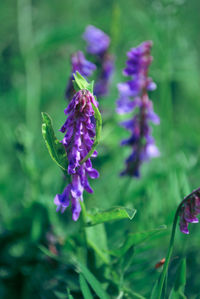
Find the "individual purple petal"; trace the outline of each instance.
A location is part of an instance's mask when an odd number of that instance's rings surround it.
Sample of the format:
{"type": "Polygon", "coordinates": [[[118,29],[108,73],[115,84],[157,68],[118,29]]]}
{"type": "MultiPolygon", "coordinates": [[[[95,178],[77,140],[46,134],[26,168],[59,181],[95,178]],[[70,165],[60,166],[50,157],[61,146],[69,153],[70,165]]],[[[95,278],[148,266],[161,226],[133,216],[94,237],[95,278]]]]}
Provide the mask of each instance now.
{"type": "Polygon", "coordinates": [[[189,234],[188,225],[187,221],[181,216],[180,223],[179,224],[181,232],[183,232],[185,234],[189,234]]]}
{"type": "Polygon", "coordinates": [[[194,214],[191,209],[191,205],[189,204],[188,203],[185,207],[184,212],[184,218],[187,222],[192,223],[198,223],[199,221],[198,219],[194,214]]]}
{"type": "Polygon", "coordinates": [[[69,206],[70,200],[69,191],[70,187],[68,185],[64,190],[62,194],[57,194],[54,199],[54,202],[57,206],[57,212],[58,210],[59,212],[60,208],[63,213],[65,209],[69,206]]]}
{"type": "Polygon", "coordinates": [[[152,109],[148,111],[147,114],[147,118],[153,122],[154,124],[159,125],[160,123],[160,119],[158,115],[152,110],[152,109]]]}
{"type": "Polygon", "coordinates": [[[146,158],[149,159],[157,157],[161,156],[160,155],[160,153],[158,149],[155,144],[147,144],[146,151],[146,158]]]}
{"type": "Polygon", "coordinates": [[[72,219],[75,221],[77,221],[80,215],[81,209],[80,203],[78,199],[77,198],[73,198],[73,196],[71,200],[72,204],[72,219]]]}
{"type": "Polygon", "coordinates": [[[118,114],[122,114],[129,113],[132,111],[133,111],[134,108],[138,106],[138,102],[136,101],[131,101],[129,97],[125,96],[121,96],[117,101],[117,109],[116,109],[118,114]]]}

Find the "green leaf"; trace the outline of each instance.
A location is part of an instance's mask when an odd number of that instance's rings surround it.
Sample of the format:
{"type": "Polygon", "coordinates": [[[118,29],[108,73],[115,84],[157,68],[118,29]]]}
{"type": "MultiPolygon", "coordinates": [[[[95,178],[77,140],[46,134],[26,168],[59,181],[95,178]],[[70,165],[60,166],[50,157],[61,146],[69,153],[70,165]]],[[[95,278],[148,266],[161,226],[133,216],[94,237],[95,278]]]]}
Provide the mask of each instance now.
{"type": "Polygon", "coordinates": [[[59,299],[65,299],[70,298],[66,295],[68,294],[61,293],[63,292],[55,291],[54,290],[54,295],[59,299]]]}
{"type": "Polygon", "coordinates": [[[88,244],[96,253],[101,259],[104,263],[109,264],[110,261],[108,251],[107,242],[107,238],[105,228],[103,224],[100,224],[92,227],[88,227],[85,229],[87,242],[88,244]]]}
{"type": "Polygon", "coordinates": [[[184,295],[184,291],[186,282],[186,260],[184,257],[180,263],[180,264],[177,270],[175,282],[170,294],[169,299],[186,299],[188,298],[184,295]]]}
{"type": "Polygon", "coordinates": [[[132,299],[147,299],[145,297],[139,294],[128,288],[125,288],[125,291],[129,294],[130,294],[132,299]]]}
{"type": "Polygon", "coordinates": [[[43,112],[42,113],[42,134],[47,148],[50,155],[53,160],[63,171],[67,171],[67,157],[66,152],[64,147],[56,137],[53,129],[52,122],[52,121],[50,117],[47,113],[43,112]]]}
{"type": "Polygon", "coordinates": [[[166,226],[164,225],[160,227],[149,231],[136,233],[130,234],[127,236],[126,240],[122,246],[118,249],[111,251],[111,255],[112,254],[119,257],[123,255],[127,252],[130,247],[139,245],[141,243],[152,237],[156,234],[166,229],[166,226]]]}
{"type": "Polygon", "coordinates": [[[71,289],[67,288],[67,293],[68,297],[66,298],[70,299],[74,299],[75,298],[71,295],[70,290],[71,289]]]}
{"type": "Polygon", "coordinates": [[[88,212],[87,216],[88,220],[87,225],[90,226],[96,225],[102,223],[110,221],[118,220],[126,218],[128,218],[131,220],[132,220],[136,213],[136,210],[134,209],[122,207],[116,207],[111,209],[96,213],[97,214],[89,214],[88,212]]]}
{"type": "Polygon", "coordinates": [[[155,284],[154,285],[152,290],[150,299],[154,299],[158,298],[158,284],[159,280],[156,280],[155,284]]]}
{"type": "Polygon", "coordinates": [[[183,293],[181,290],[177,291],[176,292],[173,288],[170,294],[169,299],[187,299],[187,298],[183,293]]]}
{"type": "Polygon", "coordinates": [[[94,110],[94,115],[96,122],[96,133],[94,141],[91,149],[85,157],[80,163],[81,164],[88,160],[91,156],[96,148],[96,147],[98,144],[100,140],[101,135],[102,123],[101,113],[99,111],[97,107],[92,104],[92,106],[94,110]]]}
{"type": "Polygon", "coordinates": [[[186,260],[184,257],[180,263],[179,267],[177,271],[176,279],[174,288],[176,289],[174,290],[177,290],[181,288],[184,288],[186,283],[186,260]]]}
{"type": "Polygon", "coordinates": [[[73,74],[74,78],[73,83],[75,90],[78,91],[82,89],[85,89],[89,91],[93,94],[93,89],[94,81],[93,81],[90,83],[88,83],[86,79],[85,79],[77,70],[75,74],[73,74]]]}
{"type": "Polygon", "coordinates": [[[95,277],[89,270],[87,267],[82,264],[79,261],[77,265],[80,271],[91,287],[100,299],[109,299],[108,295],[107,294],[102,287],[100,283],[95,277]]]}
{"type": "Polygon", "coordinates": [[[80,286],[84,299],[93,299],[93,297],[90,290],[88,285],[83,275],[81,274],[80,273],[79,278],[80,286]]]}

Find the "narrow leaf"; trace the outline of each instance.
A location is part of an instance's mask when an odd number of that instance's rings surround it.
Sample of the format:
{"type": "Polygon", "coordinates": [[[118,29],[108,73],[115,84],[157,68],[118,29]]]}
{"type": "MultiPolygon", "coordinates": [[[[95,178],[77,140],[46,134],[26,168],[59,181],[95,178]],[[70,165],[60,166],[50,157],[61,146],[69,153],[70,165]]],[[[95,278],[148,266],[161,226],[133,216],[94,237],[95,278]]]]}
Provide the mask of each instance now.
{"type": "Polygon", "coordinates": [[[62,170],[67,171],[67,157],[66,152],[64,147],[56,137],[53,129],[51,117],[47,114],[48,113],[42,112],[42,134],[47,148],[50,155],[53,160],[62,170]]]}
{"type": "Polygon", "coordinates": [[[154,299],[158,298],[158,281],[160,280],[156,280],[156,281],[153,287],[151,294],[150,299],[154,299]]]}
{"type": "Polygon", "coordinates": [[[54,291],[54,296],[55,294],[56,298],[61,299],[66,299],[70,297],[67,297],[67,294],[62,293],[58,291],[54,291]]]}
{"type": "Polygon", "coordinates": [[[71,294],[69,288],[67,288],[67,293],[68,297],[66,298],[70,299],[74,299],[74,298],[71,294]]]}
{"type": "Polygon", "coordinates": [[[88,268],[81,263],[79,261],[78,266],[78,267],[80,271],[91,287],[100,299],[109,299],[108,295],[107,294],[102,287],[100,283],[95,277],[88,269],[88,268]]]}
{"type": "Polygon", "coordinates": [[[94,81],[93,81],[90,83],[88,83],[86,79],[77,71],[74,75],[73,73],[74,78],[73,82],[75,90],[78,91],[82,89],[86,89],[90,91],[93,95],[93,89],[94,81]]]}
{"type": "Polygon", "coordinates": [[[97,214],[87,214],[88,218],[88,220],[87,225],[90,226],[96,225],[102,223],[110,221],[124,219],[124,218],[128,218],[131,220],[132,220],[136,213],[136,211],[137,210],[123,207],[116,207],[111,209],[96,213],[97,214]]]}
{"type": "Polygon", "coordinates": [[[130,247],[139,245],[141,243],[152,237],[156,234],[166,229],[166,226],[164,225],[160,227],[149,231],[136,233],[130,234],[127,236],[126,240],[122,246],[118,249],[112,251],[111,253],[116,256],[120,256],[119,257],[125,254],[130,247]]]}
{"type": "Polygon", "coordinates": [[[108,251],[107,242],[107,238],[105,228],[103,224],[99,224],[99,225],[88,227],[85,229],[87,242],[88,244],[96,253],[101,259],[103,262],[104,263],[109,264],[110,261],[108,251]]]}
{"type": "Polygon", "coordinates": [[[184,289],[186,282],[186,260],[184,257],[181,262],[179,266],[177,271],[175,284],[174,286],[175,290],[179,290],[177,289],[182,288],[184,289]]]}
{"type": "Polygon", "coordinates": [[[186,282],[186,259],[183,259],[180,264],[177,270],[176,277],[175,281],[174,286],[171,291],[170,294],[169,299],[186,299],[188,298],[184,295],[184,291],[186,282]]]}
{"type": "Polygon", "coordinates": [[[83,275],[81,274],[80,273],[79,278],[80,286],[84,299],[93,299],[93,297],[90,290],[88,285],[83,275]]]}

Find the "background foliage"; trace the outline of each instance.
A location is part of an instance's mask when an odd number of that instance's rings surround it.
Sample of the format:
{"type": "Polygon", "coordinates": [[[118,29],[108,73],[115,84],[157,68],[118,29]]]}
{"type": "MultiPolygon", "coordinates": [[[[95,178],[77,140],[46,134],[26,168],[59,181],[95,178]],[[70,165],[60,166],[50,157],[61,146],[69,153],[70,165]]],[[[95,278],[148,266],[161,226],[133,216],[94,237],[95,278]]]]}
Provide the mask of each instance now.
{"type": "MultiPolygon", "coordinates": [[[[1,138],[0,159],[0,298],[70,298],[69,291],[76,298],[103,297],[105,290],[110,298],[137,297],[136,292],[148,298],[154,283],[160,273],[154,267],[166,254],[171,226],[176,207],[182,198],[193,189],[199,186],[200,166],[199,134],[200,88],[199,34],[200,22],[199,16],[200,4],[199,0],[132,0],[120,1],[109,0],[95,1],[69,0],[51,1],[10,0],[0,3],[1,26],[0,59],[0,78],[1,108],[0,131],[1,138]],[[100,101],[100,106],[103,113],[103,129],[101,142],[98,147],[99,155],[93,165],[100,171],[100,179],[92,182],[95,193],[84,198],[87,208],[106,209],[118,205],[134,208],[138,211],[133,220],[125,219],[86,229],[87,246],[86,248],[81,222],[75,223],[71,220],[71,213],[69,209],[62,215],[57,214],[53,202],[54,195],[62,190],[65,183],[61,172],[51,160],[45,147],[41,132],[41,111],[47,111],[52,116],[55,132],[60,128],[65,118],[63,111],[66,106],[64,95],[66,83],[70,74],[69,56],[72,52],[85,49],[85,44],[81,37],[87,24],[93,24],[108,33],[112,39],[111,49],[116,56],[116,69],[109,95],[100,101]],[[159,87],[151,95],[155,109],[161,119],[161,125],[154,128],[154,135],[162,156],[143,166],[141,180],[132,180],[118,177],[128,150],[119,146],[120,141],[126,133],[118,124],[121,119],[115,112],[115,103],[117,96],[116,83],[123,80],[121,71],[125,64],[127,50],[150,38],[154,42],[153,51],[154,61],[149,72],[159,87]],[[165,223],[169,228],[132,248],[120,259],[113,256],[109,252],[118,248],[128,237],[129,233],[142,232],[156,228],[165,223]],[[93,273],[98,281],[88,274],[88,269],[93,273]],[[121,296],[117,286],[123,290],[121,296]]],[[[189,237],[177,232],[175,249],[169,271],[169,286],[172,286],[181,257],[186,257],[187,265],[187,280],[185,293],[188,298],[200,298],[199,277],[200,262],[199,247],[199,225],[192,225],[189,237]]],[[[61,140],[61,132],[56,134],[61,140]]]]}

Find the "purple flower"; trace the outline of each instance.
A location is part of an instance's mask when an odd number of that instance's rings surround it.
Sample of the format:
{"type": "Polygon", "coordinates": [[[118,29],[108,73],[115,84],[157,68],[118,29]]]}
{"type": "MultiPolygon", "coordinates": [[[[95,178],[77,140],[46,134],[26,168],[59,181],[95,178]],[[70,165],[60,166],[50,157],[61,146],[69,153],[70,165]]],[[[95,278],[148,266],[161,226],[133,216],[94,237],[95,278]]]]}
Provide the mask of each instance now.
{"type": "Polygon", "coordinates": [[[69,79],[68,84],[66,90],[66,99],[67,97],[70,101],[75,92],[72,81],[74,79],[73,76],[73,72],[74,74],[77,70],[83,77],[88,77],[92,75],[93,71],[96,69],[96,65],[86,59],[83,53],[84,52],[79,51],[71,55],[71,57],[72,73],[69,79]]]}
{"type": "Polygon", "coordinates": [[[96,83],[94,87],[94,93],[97,97],[101,97],[107,94],[112,73],[113,73],[114,67],[114,60],[112,56],[106,53],[101,59],[100,68],[100,73],[99,78],[96,83]]]}
{"type": "MultiPolygon", "coordinates": [[[[71,182],[64,190],[62,194],[57,194],[53,202],[57,205],[57,211],[64,212],[71,202],[72,213],[72,217],[75,222],[78,218],[81,210],[80,201],[83,201],[83,192],[84,190],[92,194],[93,191],[88,182],[88,178],[96,179],[99,175],[98,171],[94,169],[90,157],[86,162],[82,163],[81,162],[91,149],[94,141],[96,127],[92,103],[95,107],[99,106],[93,95],[87,90],[82,89],[75,94],[65,111],[65,113],[68,117],[66,121],[59,131],[66,133],[62,141],[66,151],[69,163],[68,166],[68,172],[71,176],[71,182]]],[[[92,156],[97,156],[97,152],[95,151],[92,156]]]]}
{"type": "Polygon", "coordinates": [[[190,223],[198,223],[199,221],[197,217],[198,214],[200,214],[200,189],[197,189],[197,190],[193,192],[188,196],[186,200],[183,200],[183,205],[182,205],[179,213],[180,219],[179,225],[180,227],[181,232],[186,233],[184,234],[189,234],[188,225],[190,223]]]}
{"type": "Polygon", "coordinates": [[[91,25],[89,25],[86,29],[84,35],[83,33],[83,38],[86,40],[87,44],[87,51],[88,53],[96,56],[96,63],[98,67],[98,78],[96,83],[94,87],[94,93],[97,97],[101,97],[106,95],[108,92],[109,84],[114,68],[114,57],[108,53],[108,50],[110,42],[110,38],[104,32],[97,28],[91,25]]]}
{"type": "Polygon", "coordinates": [[[148,70],[152,60],[150,53],[152,45],[152,41],[146,41],[137,47],[131,49],[131,51],[127,53],[128,58],[126,67],[122,73],[126,76],[131,76],[131,79],[126,82],[118,84],[119,97],[117,101],[117,110],[118,114],[129,113],[133,111],[135,112],[133,118],[120,124],[126,129],[131,132],[131,136],[127,139],[122,141],[120,145],[127,145],[131,147],[132,151],[126,162],[126,167],[122,174],[132,176],[139,177],[140,173],[140,167],[143,162],[155,157],[159,156],[159,151],[154,142],[149,124],[150,121],[155,124],[159,124],[159,117],[153,112],[153,105],[146,92],[156,89],[156,85],[148,75],[148,70]]]}
{"type": "Polygon", "coordinates": [[[110,43],[110,38],[101,30],[95,27],[96,26],[88,25],[83,35],[84,40],[87,42],[87,52],[94,55],[100,55],[104,54],[105,50],[106,52],[108,48],[110,43]]]}

